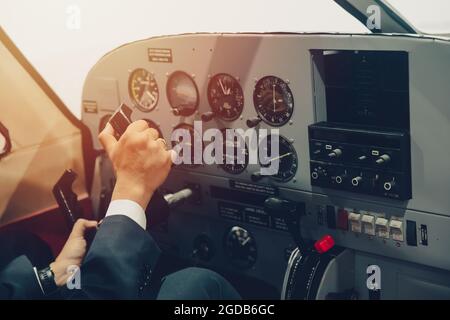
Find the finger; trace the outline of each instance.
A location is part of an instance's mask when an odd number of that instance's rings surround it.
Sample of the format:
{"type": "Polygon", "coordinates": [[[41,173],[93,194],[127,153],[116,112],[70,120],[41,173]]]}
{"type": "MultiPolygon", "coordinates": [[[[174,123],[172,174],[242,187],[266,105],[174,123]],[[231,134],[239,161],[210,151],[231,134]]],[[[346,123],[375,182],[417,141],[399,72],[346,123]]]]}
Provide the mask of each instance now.
{"type": "Polygon", "coordinates": [[[175,164],[178,162],[178,155],[176,151],[172,149],[170,150],[168,150],[170,158],[172,163],[175,164]]]}
{"type": "Polygon", "coordinates": [[[152,141],[155,140],[156,140],[161,137],[159,137],[159,133],[156,129],[152,128],[147,128],[145,131],[145,133],[149,135],[149,136],[152,141]]]}
{"type": "Polygon", "coordinates": [[[94,220],[78,219],[74,225],[72,231],[70,235],[70,238],[80,237],[84,237],[85,233],[87,229],[96,228],[98,224],[98,222],[94,220]]]}
{"type": "Polygon", "coordinates": [[[110,154],[114,147],[117,142],[116,138],[114,136],[114,130],[111,124],[107,123],[104,129],[100,133],[98,137],[101,144],[108,154],[110,154]]]}
{"type": "Polygon", "coordinates": [[[140,132],[144,131],[149,128],[148,125],[148,123],[144,120],[138,120],[134,122],[133,122],[127,127],[126,132],[140,132]]]}
{"type": "Polygon", "coordinates": [[[165,150],[167,149],[167,145],[166,141],[162,138],[158,138],[157,140],[156,138],[156,142],[165,150]]]}

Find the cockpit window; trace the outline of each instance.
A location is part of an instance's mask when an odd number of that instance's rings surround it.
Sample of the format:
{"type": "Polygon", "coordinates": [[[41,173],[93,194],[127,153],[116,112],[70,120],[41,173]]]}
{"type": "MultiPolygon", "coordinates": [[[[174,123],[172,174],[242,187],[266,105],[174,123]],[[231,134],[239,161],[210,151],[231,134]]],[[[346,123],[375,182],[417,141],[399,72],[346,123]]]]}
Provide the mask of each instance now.
{"type": "Polygon", "coordinates": [[[446,0],[387,0],[391,5],[420,31],[427,34],[446,35],[450,35],[450,1],[446,0]]]}
{"type": "Polygon", "coordinates": [[[76,116],[80,117],[82,85],[89,70],[107,52],[125,43],[154,36],[196,32],[323,32],[366,33],[368,29],[331,0],[279,0],[275,1],[243,0],[210,1],[204,0],[179,1],[175,0],[130,0],[125,2],[120,0],[42,0],[38,1],[16,0],[2,0],[0,6],[0,25],[33,65],[76,116]]]}

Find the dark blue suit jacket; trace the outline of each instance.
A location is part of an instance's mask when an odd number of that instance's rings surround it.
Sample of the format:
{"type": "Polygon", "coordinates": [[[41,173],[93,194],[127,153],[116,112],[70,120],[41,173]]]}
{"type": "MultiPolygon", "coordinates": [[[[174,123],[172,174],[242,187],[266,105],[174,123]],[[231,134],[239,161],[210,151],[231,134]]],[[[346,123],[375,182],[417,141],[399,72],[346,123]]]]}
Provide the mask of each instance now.
{"type": "MultiPolygon", "coordinates": [[[[81,289],[70,290],[64,286],[60,291],[61,297],[68,299],[136,299],[148,297],[150,291],[151,275],[160,253],[159,249],[149,233],[131,219],[125,216],[118,215],[105,218],[100,226],[81,267],[81,289]]],[[[24,256],[20,256],[12,261],[0,271],[0,299],[36,299],[41,298],[42,294],[30,261],[24,256]]]]}

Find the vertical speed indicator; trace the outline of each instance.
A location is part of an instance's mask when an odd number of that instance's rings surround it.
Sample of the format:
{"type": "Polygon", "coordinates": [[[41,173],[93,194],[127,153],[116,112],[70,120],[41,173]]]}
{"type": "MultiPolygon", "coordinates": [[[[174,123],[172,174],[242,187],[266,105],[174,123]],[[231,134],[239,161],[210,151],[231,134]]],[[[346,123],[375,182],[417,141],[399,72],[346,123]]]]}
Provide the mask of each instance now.
{"type": "Polygon", "coordinates": [[[256,84],[253,95],[254,105],[257,113],[262,120],[272,126],[281,126],[287,123],[293,114],[294,104],[293,94],[292,94],[291,90],[286,82],[279,78],[274,76],[265,76],[259,80],[256,84]]]}

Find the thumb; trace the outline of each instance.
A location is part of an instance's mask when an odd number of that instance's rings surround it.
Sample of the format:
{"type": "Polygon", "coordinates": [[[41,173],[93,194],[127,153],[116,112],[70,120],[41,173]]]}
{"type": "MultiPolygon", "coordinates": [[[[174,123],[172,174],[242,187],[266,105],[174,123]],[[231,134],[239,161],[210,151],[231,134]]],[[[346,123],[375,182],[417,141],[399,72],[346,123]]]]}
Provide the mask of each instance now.
{"type": "Polygon", "coordinates": [[[114,130],[111,124],[107,123],[104,129],[100,133],[98,137],[100,142],[104,148],[107,153],[111,156],[113,148],[117,142],[116,138],[114,136],[114,130]]]}
{"type": "Polygon", "coordinates": [[[74,225],[71,233],[69,237],[69,238],[84,237],[86,230],[89,229],[96,228],[98,224],[98,222],[94,220],[78,219],[74,225]]]}

